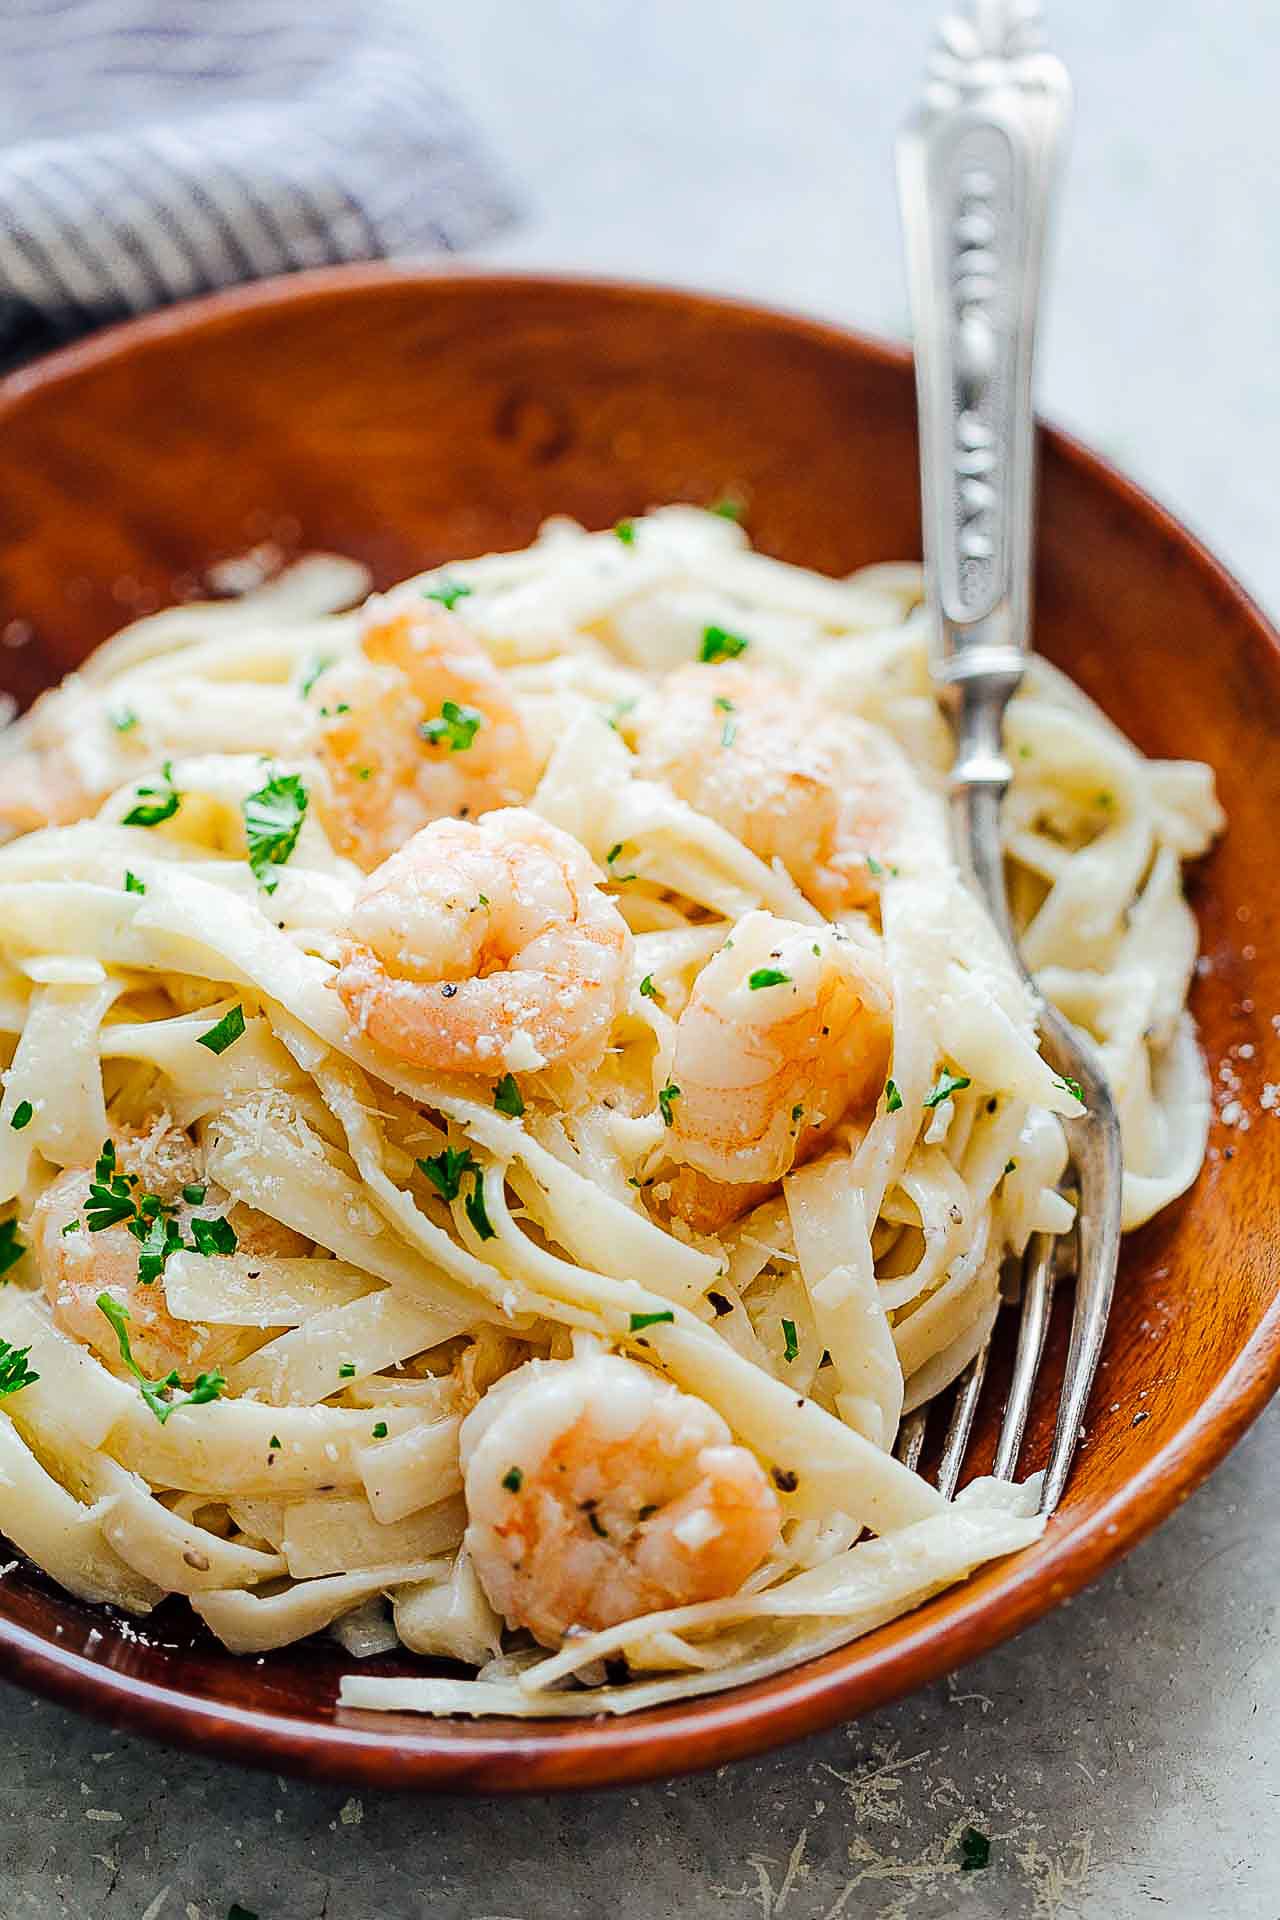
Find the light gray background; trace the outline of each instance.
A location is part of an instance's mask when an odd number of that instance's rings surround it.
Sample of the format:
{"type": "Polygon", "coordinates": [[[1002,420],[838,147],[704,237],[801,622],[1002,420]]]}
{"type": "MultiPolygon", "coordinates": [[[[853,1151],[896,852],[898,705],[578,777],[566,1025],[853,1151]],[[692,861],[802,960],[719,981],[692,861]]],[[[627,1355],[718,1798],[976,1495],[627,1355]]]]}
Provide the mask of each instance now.
{"type": "MultiPolygon", "coordinates": [[[[5,1920],[224,1920],[233,1899],[267,1920],[774,1920],[1016,1920],[1275,1919],[1280,1912],[1275,1581],[1280,1534],[1280,1424],[1272,1413],[1184,1512],[1092,1593],[942,1686],[786,1753],[692,1781],[612,1796],[488,1804],[375,1798],[241,1774],[126,1739],[0,1688],[8,1738],[0,1778],[0,1915],[5,1920]],[[960,1875],[957,1835],[970,1820],[993,1836],[988,1872],[960,1875]]],[[[416,0],[529,200],[528,224],[491,257],[717,286],[900,335],[906,328],[890,155],[894,126],[917,85],[933,4],[899,0],[475,0],[449,8],[416,0]]],[[[1271,364],[1280,263],[1280,18],[1268,0],[1237,0],[1213,10],[1176,0],[1058,0],[1053,37],[1073,68],[1081,97],[1043,371],[1044,409],[1119,459],[1199,527],[1263,598],[1280,606],[1273,475],[1279,404],[1271,364]]]]}

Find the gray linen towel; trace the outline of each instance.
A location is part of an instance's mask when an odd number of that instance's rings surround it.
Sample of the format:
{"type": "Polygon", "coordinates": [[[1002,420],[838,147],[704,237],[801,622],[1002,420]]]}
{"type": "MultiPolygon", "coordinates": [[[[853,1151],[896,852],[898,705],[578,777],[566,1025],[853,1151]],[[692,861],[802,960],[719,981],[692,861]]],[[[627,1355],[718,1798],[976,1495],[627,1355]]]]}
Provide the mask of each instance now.
{"type": "Polygon", "coordinates": [[[43,0],[0,0],[0,360],[11,363],[98,325],[237,281],[329,263],[463,248],[482,239],[512,216],[512,201],[469,123],[434,81],[429,50],[401,0],[43,0]]]}

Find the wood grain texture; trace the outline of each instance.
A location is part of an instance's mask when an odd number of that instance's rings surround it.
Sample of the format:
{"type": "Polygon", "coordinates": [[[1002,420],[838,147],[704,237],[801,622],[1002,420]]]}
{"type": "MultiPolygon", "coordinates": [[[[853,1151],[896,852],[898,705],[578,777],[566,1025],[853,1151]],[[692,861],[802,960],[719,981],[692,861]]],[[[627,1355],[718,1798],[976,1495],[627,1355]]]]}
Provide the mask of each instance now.
{"type": "MultiPolygon", "coordinates": [[[[528,541],[545,515],[565,510],[596,526],[673,498],[704,503],[731,488],[749,500],[751,535],[764,551],[834,572],[919,551],[912,379],[905,354],[835,330],[703,297],[616,285],[361,267],[243,290],[133,324],[56,356],[0,386],[0,682],[25,702],[131,615],[186,593],[208,565],[268,536],[298,550],[325,546],[366,559],[382,585],[431,562],[528,541]]],[[[1260,613],[1193,539],[1137,490],[1062,435],[1045,434],[1038,643],[1151,753],[1205,757],[1218,769],[1229,837],[1191,881],[1210,965],[1193,1001],[1212,1067],[1231,1054],[1253,1124],[1246,1133],[1215,1129],[1213,1157],[1193,1193],[1129,1242],[1085,1441],[1062,1507],[1041,1544],[845,1650],[756,1687],[614,1723],[464,1723],[338,1713],[333,1695],[346,1658],[326,1643],[290,1649],[259,1665],[229,1656],[171,1605],[135,1639],[23,1567],[0,1583],[0,1665],[12,1677],[110,1720],[275,1769],[383,1785],[533,1791],[634,1780],[725,1761],[855,1714],[962,1663],[1092,1579],[1183,1498],[1234,1442],[1280,1380],[1280,1119],[1258,1110],[1261,1086],[1280,1081],[1280,949],[1273,849],[1280,806],[1280,647],[1260,613]]],[[[1067,1333],[1061,1301],[1024,1459],[1046,1457],[1067,1333]]],[[[988,1394],[974,1464],[990,1460],[1000,1396],[988,1394]]]]}

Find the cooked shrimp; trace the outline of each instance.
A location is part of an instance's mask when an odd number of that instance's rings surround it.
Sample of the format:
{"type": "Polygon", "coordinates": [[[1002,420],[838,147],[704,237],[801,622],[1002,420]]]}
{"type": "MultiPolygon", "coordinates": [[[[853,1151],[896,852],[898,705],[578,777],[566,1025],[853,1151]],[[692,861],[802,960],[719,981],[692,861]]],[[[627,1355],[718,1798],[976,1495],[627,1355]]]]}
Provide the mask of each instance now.
{"type": "Polygon", "coordinates": [[[89,815],[128,774],[128,739],[111,720],[111,710],[99,691],[74,674],[59,686],[41,695],[14,729],[0,756],[0,827],[21,833],[49,825],[67,825],[89,815]]]}
{"type": "Polygon", "coordinates": [[[462,1424],[460,1442],[469,1523],[464,1544],[491,1603],[513,1628],[526,1626],[543,1645],[557,1646],[570,1628],[600,1629],[661,1609],[735,1594],[774,1546],[780,1527],[779,1503],[757,1458],[733,1439],[720,1414],[631,1359],[598,1352],[568,1360],[530,1361],[494,1386],[462,1424]]]}
{"type": "Polygon", "coordinates": [[[810,693],[765,670],[739,663],[716,666],[692,664],[675,671],[637,707],[632,721],[641,772],[664,781],[693,807],[717,821],[766,863],[779,859],[812,903],[829,916],[869,903],[876,895],[874,867],[893,864],[903,812],[910,803],[891,744],[861,720],[828,710],[810,693]]]}
{"type": "Polygon", "coordinates": [[[312,699],[319,709],[318,754],[329,775],[331,794],[325,811],[336,845],[368,871],[434,818],[464,817],[521,801],[532,791],[539,771],[526,732],[500,674],[462,620],[434,603],[418,600],[395,608],[376,601],[362,637],[362,660],[332,669],[318,679],[312,699]]]}
{"type": "MultiPolygon", "coordinates": [[[[89,1187],[98,1178],[94,1168],[67,1168],[44,1192],[33,1214],[33,1248],[55,1322],[70,1336],[92,1347],[114,1371],[125,1373],[116,1333],[96,1302],[105,1291],[128,1309],[131,1351],[142,1370],[156,1379],[175,1369],[183,1379],[242,1357],[247,1339],[256,1345],[262,1333],[177,1319],[168,1310],[163,1273],[148,1284],[139,1279],[140,1242],[123,1221],[91,1232],[88,1227],[89,1187]]],[[[189,1245],[192,1219],[229,1218],[241,1251],[283,1256],[308,1251],[310,1244],[279,1223],[241,1205],[230,1206],[228,1194],[204,1180],[202,1155],[188,1135],[162,1118],[147,1131],[126,1131],[115,1140],[115,1168],[138,1203],[153,1195],[189,1245]],[[203,1189],[201,1202],[186,1197],[203,1189]]]]}
{"type": "Polygon", "coordinates": [[[716,1181],[737,1184],[775,1181],[793,1165],[802,1139],[810,1147],[838,1121],[877,1094],[883,1084],[891,1040],[890,994],[874,952],[831,928],[814,928],[757,911],[744,916],[718,954],[705,966],[677,1023],[668,1107],[672,1117],[668,1143],[674,1158],[716,1181]]]}
{"type": "Polygon", "coordinates": [[[351,913],[349,945],[336,985],[349,1014],[379,1048],[414,1066],[470,1073],[535,1070],[562,1062],[590,1071],[599,1065],[626,991],[630,934],[617,908],[597,885],[598,873],[579,841],[524,809],[489,812],[478,823],[436,820],[368,877],[351,913]]]}

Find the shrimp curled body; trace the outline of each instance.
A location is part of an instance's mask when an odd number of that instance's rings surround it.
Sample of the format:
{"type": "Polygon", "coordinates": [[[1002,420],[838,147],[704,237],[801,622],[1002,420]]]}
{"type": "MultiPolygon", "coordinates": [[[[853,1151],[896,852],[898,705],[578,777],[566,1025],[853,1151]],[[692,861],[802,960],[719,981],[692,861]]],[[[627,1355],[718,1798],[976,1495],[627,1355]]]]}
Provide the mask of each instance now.
{"type": "MultiPolygon", "coordinates": [[[[91,1232],[85,1223],[92,1169],[76,1166],[63,1171],[47,1188],[34,1209],[32,1224],[33,1249],[55,1323],[73,1338],[94,1349],[112,1370],[125,1375],[116,1333],[96,1302],[106,1292],[128,1311],[131,1351],[145,1374],[159,1377],[175,1369],[183,1379],[239,1359],[245,1350],[245,1330],[180,1319],[169,1311],[163,1275],[148,1283],[139,1278],[140,1243],[124,1222],[91,1232]]],[[[150,1194],[164,1203],[165,1214],[188,1242],[192,1218],[231,1217],[240,1250],[265,1256],[301,1253],[310,1244],[279,1223],[242,1205],[231,1206],[229,1195],[204,1180],[202,1155],[186,1133],[162,1119],[149,1129],[124,1132],[116,1141],[120,1170],[136,1175],[135,1194],[150,1194]],[[184,1196],[183,1188],[204,1194],[196,1205],[184,1196]]],[[[263,1336],[249,1335],[250,1345],[263,1336]]]]}
{"type": "Polygon", "coordinates": [[[462,1424],[461,1455],[469,1522],[465,1543],[485,1592],[512,1627],[526,1627],[544,1645],[557,1646],[571,1627],[596,1630],[660,1609],[734,1594],[773,1548],[781,1528],[779,1503],[755,1455],[735,1442],[720,1414],[633,1360],[594,1352],[566,1361],[530,1361],[495,1385],[462,1424]]]}
{"type": "Polygon", "coordinates": [[[877,896],[876,873],[893,862],[912,799],[891,744],[876,729],[852,716],[825,708],[815,695],[794,688],[769,671],[739,662],[716,666],[689,665],[671,674],[638,708],[634,718],[640,771],[663,781],[700,812],[713,818],[765,862],[780,861],[813,904],[829,917],[873,902],[877,896]]]}
{"type": "Polygon", "coordinates": [[[629,931],[616,907],[597,885],[597,871],[579,842],[524,809],[502,809],[472,823],[441,819],[424,828],[369,876],[355,903],[337,989],[352,1020],[383,1050],[416,1067],[457,1072],[530,1071],[561,1063],[591,1071],[599,1065],[626,990],[629,931]]]}
{"type": "Polygon", "coordinates": [[[361,639],[362,658],[333,668],[317,680],[312,700],[318,708],[317,752],[328,777],[327,821],[336,846],[367,870],[373,868],[429,821],[450,815],[464,817],[523,800],[533,789],[538,771],[526,732],[501,675],[462,618],[421,600],[399,608],[374,600],[361,639]]]}
{"type": "MultiPolygon", "coordinates": [[[[831,928],[815,928],[758,911],[746,915],[699,976],[677,1024],[671,1078],[679,1093],[671,1102],[670,1151],[694,1176],[674,1183],[673,1207],[694,1224],[713,1229],[704,1209],[712,1198],[708,1182],[735,1184],[747,1205],[760,1194],[746,1195],[747,1184],[774,1182],[816,1147],[836,1123],[880,1092],[891,1040],[890,994],[874,949],[831,928]]],[[[719,1224],[743,1210],[721,1191],[719,1224]]]]}

